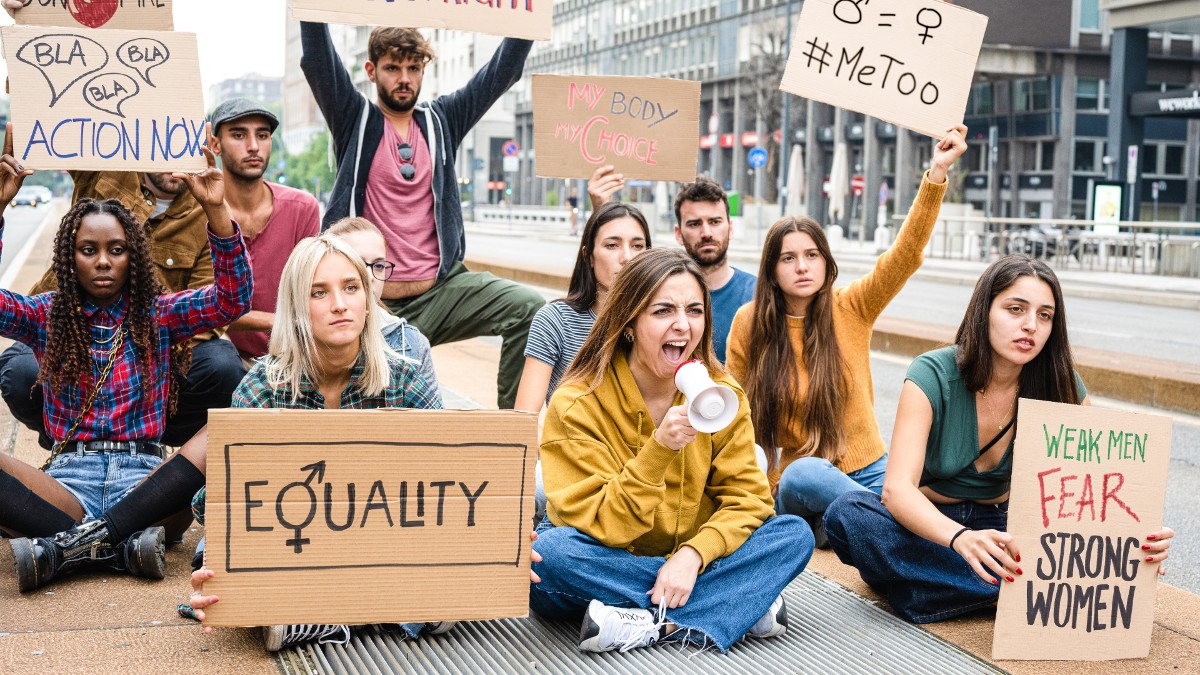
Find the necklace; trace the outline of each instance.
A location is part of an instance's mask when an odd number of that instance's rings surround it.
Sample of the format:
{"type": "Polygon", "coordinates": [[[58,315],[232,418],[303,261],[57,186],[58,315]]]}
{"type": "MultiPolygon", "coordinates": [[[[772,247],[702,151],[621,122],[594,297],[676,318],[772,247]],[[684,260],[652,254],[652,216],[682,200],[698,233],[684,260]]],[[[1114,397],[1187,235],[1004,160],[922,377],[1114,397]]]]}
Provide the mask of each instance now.
{"type": "MultiPolygon", "coordinates": [[[[997,424],[997,431],[1003,430],[1005,422],[1015,407],[1017,397],[1017,393],[1014,389],[1012,401],[1007,409],[1001,408],[1001,415],[997,424]]],[[[995,415],[997,413],[988,400],[986,389],[979,392],[983,398],[985,405],[991,414],[995,415]]]]}
{"type": "Polygon", "coordinates": [[[113,326],[106,326],[92,323],[91,327],[102,330],[115,331],[106,339],[100,339],[93,336],[92,340],[98,344],[110,344],[120,333],[121,324],[119,323],[113,326]]]}

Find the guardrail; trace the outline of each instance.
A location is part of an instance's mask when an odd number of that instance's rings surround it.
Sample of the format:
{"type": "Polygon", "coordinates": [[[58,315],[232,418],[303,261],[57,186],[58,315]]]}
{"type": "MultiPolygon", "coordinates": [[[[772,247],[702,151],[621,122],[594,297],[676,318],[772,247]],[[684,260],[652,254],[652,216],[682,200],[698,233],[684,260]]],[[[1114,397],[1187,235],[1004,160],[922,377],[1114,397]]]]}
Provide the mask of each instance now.
{"type": "Polygon", "coordinates": [[[544,207],[520,205],[516,206],[492,205],[475,205],[475,222],[496,225],[546,226],[547,229],[560,228],[565,232],[569,227],[569,219],[570,211],[565,207],[544,207]]]}
{"type": "MultiPolygon", "coordinates": [[[[997,256],[1020,252],[1041,259],[1060,269],[1076,269],[1196,277],[1200,277],[1200,223],[1154,222],[1120,223],[1118,231],[1109,231],[1113,224],[1086,220],[1035,219],[945,215],[941,216],[926,253],[933,257],[987,262],[997,256]]],[[[902,223],[902,215],[893,219],[902,223]]]]}

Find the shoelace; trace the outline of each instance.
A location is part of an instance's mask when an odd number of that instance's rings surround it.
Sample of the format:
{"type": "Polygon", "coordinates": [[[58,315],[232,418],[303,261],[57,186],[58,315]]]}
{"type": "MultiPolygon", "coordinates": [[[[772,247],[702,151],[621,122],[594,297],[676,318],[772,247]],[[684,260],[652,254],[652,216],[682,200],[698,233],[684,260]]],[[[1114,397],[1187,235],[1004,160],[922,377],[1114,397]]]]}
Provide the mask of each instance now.
{"type": "Polygon", "coordinates": [[[296,624],[287,626],[283,641],[284,646],[317,639],[320,645],[333,643],[343,645],[350,641],[350,632],[348,626],[344,625],[296,624]],[[339,633],[341,637],[332,637],[339,633]]]}
{"type": "Polygon", "coordinates": [[[654,616],[654,623],[649,625],[630,623],[623,625],[615,637],[615,643],[620,645],[619,651],[623,653],[635,648],[646,646],[655,642],[662,627],[666,624],[665,605],[659,605],[654,616]]]}

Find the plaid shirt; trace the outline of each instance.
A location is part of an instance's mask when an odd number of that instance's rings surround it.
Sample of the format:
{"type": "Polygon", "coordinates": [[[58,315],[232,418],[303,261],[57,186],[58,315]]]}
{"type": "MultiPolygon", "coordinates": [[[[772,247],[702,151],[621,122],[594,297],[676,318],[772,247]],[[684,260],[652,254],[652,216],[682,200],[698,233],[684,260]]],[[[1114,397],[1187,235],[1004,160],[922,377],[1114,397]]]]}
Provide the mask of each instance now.
{"type": "MultiPolygon", "coordinates": [[[[398,356],[389,357],[390,376],[388,385],[380,395],[365,397],[356,385],[365,367],[361,353],[351,370],[349,383],[340,397],[340,407],[344,409],[409,408],[426,409],[441,409],[440,399],[420,374],[417,366],[398,356]]],[[[267,367],[271,357],[267,356],[255,364],[243,379],[234,393],[231,408],[276,408],[321,410],[326,408],[324,395],[304,377],[297,400],[293,402],[290,387],[283,385],[273,389],[268,379],[267,367]]]]}
{"type": "MultiPolygon", "coordinates": [[[[157,322],[156,365],[152,372],[144,374],[138,371],[138,355],[127,335],[110,374],[72,440],[158,440],[163,433],[169,389],[169,348],[198,334],[230,323],[248,311],[253,288],[251,268],[239,227],[232,237],[222,238],[208,232],[214,265],[215,284],[196,290],[186,290],[157,297],[154,310],[157,322]]],[[[85,300],[80,309],[91,327],[93,368],[91,377],[55,392],[44,382],[44,422],[49,437],[62,442],[77,418],[107,362],[114,330],[103,328],[121,325],[126,315],[129,301],[124,295],[106,309],[85,300]]],[[[0,335],[28,344],[41,363],[46,349],[50,311],[55,292],[27,296],[0,289],[0,335]]]]}

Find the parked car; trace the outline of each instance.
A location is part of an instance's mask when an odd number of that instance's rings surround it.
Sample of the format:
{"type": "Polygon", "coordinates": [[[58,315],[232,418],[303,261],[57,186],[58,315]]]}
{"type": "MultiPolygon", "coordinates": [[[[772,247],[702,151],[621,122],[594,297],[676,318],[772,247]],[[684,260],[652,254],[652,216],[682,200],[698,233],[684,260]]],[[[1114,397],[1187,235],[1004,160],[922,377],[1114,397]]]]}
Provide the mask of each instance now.
{"type": "Polygon", "coordinates": [[[41,186],[22,186],[14,197],[11,203],[12,206],[29,206],[36,207],[50,202],[53,198],[53,194],[48,188],[41,186]]]}

